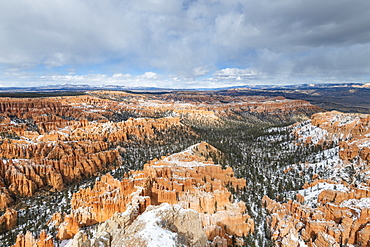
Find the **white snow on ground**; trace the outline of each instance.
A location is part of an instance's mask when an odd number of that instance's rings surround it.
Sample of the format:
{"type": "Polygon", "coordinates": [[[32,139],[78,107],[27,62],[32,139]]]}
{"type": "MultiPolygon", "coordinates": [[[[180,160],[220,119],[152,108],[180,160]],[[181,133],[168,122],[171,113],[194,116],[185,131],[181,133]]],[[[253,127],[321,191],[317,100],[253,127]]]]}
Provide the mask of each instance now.
{"type": "Polygon", "coordinates": [[[62,240],[59,246],[60,247],[71,247],[72,241],[70,240],[62,240]]]}
{"type": "Polygon", "coordinates": [[[320,152],[315,155],[314,158],[315,163],[304,163],[294,164],[287,167],[288,168],[290,167],[294,169],[298,169],[297,168],[306,170],[310,168],[314,169],[315,173],[325,173],[324,178],[335,180],[335,177],[338,177],[338,173],[342,172],[344,165],[343,161],[340,158],[338,152],[339,152],[339,148],[338,147],[334,147],[334,148],[327,149],[320,152]]]}
{"type": "Polygon", "coordinates": [[[177,106],[176,107],[176,109],[191,109],[195,107],[195,105],[190,103],[184,103],[174,102],[174,104],[170,104],[165,104],[160,101],[144,101],[139,103],[140,106],[145,106],[158,107],[156,108],[163,107],[173,107],[173,105],[177,106]]]}
{"type": "Polygon", "coordinates": [[[360,199],[351,199],[344,201],[339,205],[342,207],[349,207],[354,208],[352,207],[364,209],[366,208],[370,208],[370,198],[362,198],[360,199]]]}
{"type": "Polygon", "coordinates": [[[304,143],[309,138],[311,138],[311,142],[314,144],[318,144],[320,140],[325,140],[328,134],[328,131],[325,130],[315,126],[308,122],[306,123],[308,124],[301,126],[302,125],[297,125],[296,128],[298,129],[297,132],[299,136],[298,140],[304,143]]]}
{"type": "Polygon", "coordinates": [[[359,140],[359,144],[360,143],[358,146],[359,148],[370,147],[370,140],[359,140]]]}
{"type": "Polygon", "coordinates": [[[333,124],[339,122],[338,126],[341,126],[346,125],[355,122],[359,122],[359,117],[357,115],[351,114],[336,114],[331,120],[331,124],[333,124]]]}
{"type": "Polygon", "coordinates": [[[170,157],[168,157],[163,160],[165,162],[169,164],[174,165],[185,167],[196,167],[209,165],[210,164],[205,164],[201,162],[195,161],[184,161],[182,156],[179,160],[177,156],[169,158],[170,157]]]}
{"type": "MultiPolygon", "coordinates": [[[[334,134],[336,133],[330,133],[326,130],[311,124],[311,120],[310,120],[294,125],[293,128],[298,135],[298,141],[303,143],[307,141],[310,137],[313,144],[317,144],[321,141],[329,140],[334,142],[348,140],[352,136],[351,134],[347,135],[340,133],[334,134]]],[[[360,120],[358,116],[349,114],[340,114],[327,121],[332,125],[337,124],[337,126],[345,126],[351,124],[356,125],[360,120]]]]}
{"type": "Polygon", "coordinates": [[[301,247],[308,247],[308,245],[306,245],[304,241],[299,237],[295,235],[291,232],[290,231],[289,235],[288,235],[291,240],[299,244],[298,246],[301,247]]]}
{"type": "Polygon", "coordinates": [[[143,239],[147,240],[147,247],[177,246],[176,242],[177,234],[170,231],[161,227],[161,219],[157,217],[157,214],[161,214],[161,211],[171,210],[171,206],[168,204],[163,204],[157,209],[144,212],[143,214],[138,216],[136,220],[145,224],[145,228],[138,233],[143,239]]]}
{"type": "Polygon", "coordinates": [[[195,167],[204,166],[208,166],[211,164],[204,164],[203,162],[193,161],[186,161],[186,156],[190,156],[195,154],[194,153],[193,149],[200,144],[196,144],[194,145],[193,145],[183,151],[179,153],[176,153],[169,156],[162,160],[162,161],[171,165],[175,165],[185,167],[195,167]]]}
{"type": "Polygon", "coordinates": [[[316,205],[318,196],[322,191],[326,190],[330,190],[346,192],[348,191],[348,188],[341,184],[331,184],[324,182],[323,182],[309,188],[300,190],[297,192],[306,198],[304,203],[312,207],[316,205]]]}

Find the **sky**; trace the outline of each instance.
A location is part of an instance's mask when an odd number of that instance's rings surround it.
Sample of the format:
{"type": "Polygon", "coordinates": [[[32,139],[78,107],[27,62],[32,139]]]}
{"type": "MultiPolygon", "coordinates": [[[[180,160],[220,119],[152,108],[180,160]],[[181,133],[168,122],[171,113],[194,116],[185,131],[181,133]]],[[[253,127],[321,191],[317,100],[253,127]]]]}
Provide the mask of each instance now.
{"type": "Polygon", "coordinates": [[[0,87],[22,87],[64,84],[87,84],[95,86],[107,85],[179,88],[220,87],[245,85],[370,82],[370,0],[170,0],[0,0],[0,87]]]}

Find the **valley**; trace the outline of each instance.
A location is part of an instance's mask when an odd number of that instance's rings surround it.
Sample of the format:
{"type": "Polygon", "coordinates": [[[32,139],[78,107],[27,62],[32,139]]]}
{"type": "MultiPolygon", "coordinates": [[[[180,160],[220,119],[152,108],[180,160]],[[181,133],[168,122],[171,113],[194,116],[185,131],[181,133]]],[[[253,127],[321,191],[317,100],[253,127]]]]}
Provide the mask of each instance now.
{"type": "Polygon", "coordinates": [[[329,112],[302,99],[290,99],[277,95],[249,95],[245,90],[231,89],[226,91],[214,91],[143,93],[116,91],[89,91],[81,95],[26,98],[0,98],[0,210],[0,242],[5,246],[122,246],[121,239],[129,246],[160,246],[161,241],[169,246],[328,246],[367,246],[370,235],[369,203],[370,116],[366,114],[329,112]]]}

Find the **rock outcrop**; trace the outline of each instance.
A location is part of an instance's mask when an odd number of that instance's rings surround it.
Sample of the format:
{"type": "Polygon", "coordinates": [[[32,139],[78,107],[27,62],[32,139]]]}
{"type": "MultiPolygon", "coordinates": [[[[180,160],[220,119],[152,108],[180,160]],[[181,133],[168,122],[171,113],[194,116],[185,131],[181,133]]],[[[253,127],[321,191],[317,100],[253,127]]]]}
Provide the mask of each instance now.
{"type": "MultiPolygon", "coordinates": [[[[268,218],[272,240],[276,241],[278,246],[300,246],[299,243],[316,246],[338,246],[350,244],[358,246],[368,246],[370,237],[369,233],[363,228],[369,224],[370,210],[370,205],[367,198],[345,200],[341,204],[331,200],[332,195],[337,192],[328,190],[320,193],[318,206],[314,207],[296,202],[290,201],[286,203],[278,203],[265,196],[262,201],[266,206],[267,211],[271,214],[268,218]],[[331,203],[321,203],[325,201],[331,203]]],[[[357,191],[351,191],[352,194],[357,194],[357,191]]]]}
{"type": "Polygon", "coordinates": [[[35,238],[32,234],[31,232],[27,231],[25,235],[24,234],[20,234],[17,236],[16,243],[11,247],[54,247],[54,243],[52,237],[47,235],[45,231],[41,231],[39,238],[35,238]]]}
{"type": "Polygon", "coordinates": [[[77,233],[69,245],[72,246],[82,246],[83,244],[89,246],[97,246],[101,245],[114,247],[125,246],[188,246],[201,247],[206,246],[207,238],[204,232],[197,212],[189,209],[184,209],[178,205],[173,206],[166,203],[156,206],[149,206],[144,213],[135,218],[134,217],[133,207],[129,207],[124,213],[115,213],[112,218],[99,225],[96,233],[94,239],[89,239],[83,231],[77,233]]]}
{"type": "MultiPolygon", "coordinates": [[[[254,231],[254,221],[245,213],[246,209],[244,202],[231,202],[232,195],[226,188],[226,186],[240,189],[245,187],[245,180],[235,178],[231,168],[223,169],[206,158],[212,154],[216,157],[220,152],[204,142],[191,147],[183,152],[171,155],[158,160],[154,160],[145,165],[143,171],[132,171],[122,181],[118,181],[108,174],[95,183],[94,188],[81,189],[74,194],[71,202],[72,210],[70,215],[66,215],[61,224],[60,215],[54,217],[54,221],[49,223],[59,226],[58,239],[67,239],[73,237],[81,227],[91,225],[111,219],[117,212],[131,215],[130,220],[134,223],[136,217],[146,212],[149,205],[162,205],[166,203],[173,205],[182,210],[192,209],[194,213],[197,212],[197,216],[209,243],[220,241],[226,246],[232,242],[232,236],[237,237],[245,236],[254,231]]],[[[170,229],[179,229],[177,226],[170,229]]],[[[182,235],[181,231],[176,233],[182,235]]]]}
{"type": "MultiPolygon", "coordinates": [[[[121,147],[133,144],[151,144],[164,143],[163,136],[170,132],[185,136],[194,135],[187,126],[183,125],[178,117],[169,117],[152,119],[142,118],[115,119],[116,112],[120,112],[122,107],[118,102],[87,96],[79,96],[75,97],[66,97],[23,99],[0,98],[0,210],[7,210],[20,197],[31,197],[39,190],[59,191],[71,184],[92,176],[96,176],[112,169],[122,164],[121,154],[126,150],[121,147]]],[[[9,224],[3,229],[10,230],[9,224]]]]}
{"type": "Polygon", "coordinates": [[[11,229],[16,225],[17,221],[17,215],[18,215],[17,211],[13,210],[14,209],[7,208],[5,212],[1,217],[0,215],[0,233],[11,229]]]}
{"type": "MultiPolygon", "coordinates": [[[[74,183],[92,176],[97,176],[122,164],[121,156],[125,151],[125,147],[138,144],[154,145],[168,143],[173,136],[179,137],[178,142],[190,136],[197,136],[186,124],[194,126],[216,126],[224,124],[224,120],[239,120],[252,119],[263,123],[271,114],[273,121],[284,122],[304,118],[320,109],[305,101],[291,100],[280,97],[272,97],[236,95],[234,90],[226,93],[178,92],[159,94],[134,94],[123,92],[112,92],[102,91],[89,93],[90,95],[36,98],[0,98],[0,210],[5,210],[13,205],[21,197],[29,197],[42,190],[59,191],[74,183]]],[[[208,222],[207,235],[213,241],[223,243],[231,241],[228,235],[241,236],[242,232],[235,222],[246,221],[249,228],[253,229],[252,221],[239,213],[245,209],[241,202],[239,206],[227,206],[230,193],[220,187],[226,186],[243,187],[243,181],[232,177],[228,177],[226,185],[217,174],[225,172],[217,166],[211,164],[205,168],[200,167],[185,171],[180,168],[176,172],[167,167],[158,172],[155,165],[148,165],[141,174],[131,173],[137,176],[148,176],[142,182],[125,180],[127,184],[114,187],[127,191],[136,192],[136,186],[142,186],[147,201],[142,202],[141,214],[148,205],[159,205],[163,203],[177,204],[181,202],[184,209],[192,208],[205,215],[200,215],[202,223],[208,222]],[[228,214],[220,213],[220,209],[236,213],[235,219],[229,219],[228,214]],[[185,179],[177,181],[168,178],[173,174],[185,179]],[[193,184],[198,184],[205,188],[195,190],[193,184]],[[153,179],[156,172],[164,178],[153,179]],[[195,176],[192,180],[184,175],[195,176]],[[204,178],[199,176],[204,173],[204,178]]],[[[95,214],[100,210],[98,204],[92,204],[92,216],[81,215],[82,221],[75,222],[75,215],[60,217],[72,227],[64,232],[60,231],[63,236],[71,237],[84,225],[94,224],[109,219],[116,210],[122,212],[126,209],[124,205],[106,205],[100,217],[95,214]]],[[[131,200],[130,196],[126,195],[123,201],[127,202],[131,200]]],[[[227,177],[233,172],[226,169],[227,177]]],[[[112,180],[107,177],[101,179],[103,185],[104,179],[112,180]]]]}
{"type": "MultiPolygon", "coordinates": [[[[360,114],[352,114],[336,112],[313,114],[311,121],[295,125],[295,133],[298,139],[298,143],[303,143],[307,145],[334,145],[332,152],[336,150],[337,154],[326,162],[326,168],[329,172],[323,179],[317,174],[313,177],[315,181],[304,185],[302,190],[298,191],[295,201],[291,200],[285,203],[279,203],[265,196],[262,201],[270,215],[267,218],[271,235],[277,246],[345,246],[349,245],[366,247],[370,245],[369,227],[370,223],[370,179],[369,175],[370,167],[370,115],[360,114]]],[[[319,163],[320,167],[324,163],[319,163]]]]}
{"type": "Polygon", "coordinates": [[[319,109],[304,101],[286,99],[281,97],[243,96],[234,97],[233,92],[223,95],[210,95],[206,93],[181,93],[150,95],[133,94],[122,92],[92,92],[91,95],[47,98],[26,98],[22,99],[4,98],[0,100],[0,163],[0,179],[8,186],[3,186],[0,192],[0,197],[5,199],[0,203],[0,208],[6,208],[13,202],[8,195],[25,196],[31,196],[36,191],[42,188],[49,187],[53,190],[60,190],[67,184],[109,169],[120,163],[120,158],[118,152],[112,148],[125,143],[136,142],[150,142],[156,138],[156,133],[164,133],[168,130],[176,129],[178,133],[190,131],[179,122],[181,121],[190,122],[196,125],[204,125],[221,124],[221,118],[242,118],[246,113],[271,114],[279,115],[282,119],[309,112],[314,112],[319,109]],[[128,116],[143,117],[155,117],[155,119],[133,119],[128,116]]]}
{"type": "Polygon", "coordinates": [[[180,122],[180,118],[138,119],[129,119],[125,121],[114,122],[108,121],[102,112],[103,107],[117,107],[118,103],[86,96],[78,97],[63,97],[55,99],[1,99],[0,104],[0,114],[4,119],[0,124],[0,132],[4,134],[0,136],[0,198],[5,199],[0,202],[0,208],[4,209],[12,203],[11,194],[18,196],[31,196],[38,190],[49,186],[53,190],[62,190],[65,185],[100,173],[121,164],[121,158],[118,150],[113,148],[119,145],[128,145],[128,143],[155,142],[156,133],[174,129],[180,131],[188,131],[180,122]]]}

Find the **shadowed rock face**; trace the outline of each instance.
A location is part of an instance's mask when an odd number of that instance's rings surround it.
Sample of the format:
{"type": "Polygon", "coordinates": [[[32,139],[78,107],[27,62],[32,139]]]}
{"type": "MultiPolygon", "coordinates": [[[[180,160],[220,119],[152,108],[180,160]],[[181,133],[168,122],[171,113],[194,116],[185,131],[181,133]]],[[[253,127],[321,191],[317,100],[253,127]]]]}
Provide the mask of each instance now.
{"type": "MultiPolygon", "coordinates": [[[[65,239],[71,238],[78,232],[80,227],[108,221],[116,213],[124,213],[125,217],[129,216],[126,224],[132,228],[138,215],[148,213],[148,205],[161,205],[165,203],[176,205],[176,209],[164,210],[175,217],[183,217],[177,213],[188,212],[200,225],[203,233],[208,239],[209,243],[218,242],[230,244],[232,240],[232,236],[237,237],[245,236],[254,231],[254,221],[245,213],[246,208],[243,202],[232,202],[232,196],[225,186],[229,186],[237,189],[245,188],[245,180],[235,178],[231,168],[223,169],[211,161],[206,159],[204,155],[209,156],[212,152],[214,156],[220,155],[219,151],[205,143],[200,143],[189,148],[183,152],[164,157],[159,160],[154,160],[145,165],[143,171],[132,171],[121,181],[116,180],[108,174],[102,177],[100,181],[96,181],[95,186],[91,189],[81,189],[72,196],[72,211],[70,215],[63,216],[59,214],[54,216],[51,224],[59,226],[58,239],[65,239]],[[194,211],[183,211],[191,208],[194,211]]],[[[168,226],[169,230],[182,236],[178,226],[174,227],[168,226]]],[[[188,241],[194,241],[189,238],[184,238],[188,241]]],[[[132,235],[136,233],[133,229],[132,235]]]]}
{"type": "Polygon", "coordinates": [[[17,221],[17,211],[13,210],[14,209],[7,208],[5,212],[0,218],[0,232],[6,231],[11,229],[16,225],[17,221]]]}
{"type": "Polygon", "coordinates": [[[296,126],[296,136],[300,142],[307,144],[337,143],[337,155],[330,159],[327,166],[329,173],[321,178],[318,174],[314,175],[314,181],[309,184],[305,184],[296,197],[296,201],[291,200],[286,203],[278,203],[265,196],[262,201],[266,206],[267,211],[271,214],[268,219],[272,239],[276,241],[278,246],[301,246],[298,244],[306,244],[310,246],[340,246],[350,244],[358,246],[370,246],[370,229],[369,225],[370,219],[370,179],[369,175],[370,167],[370,115],[362,114],[348,114],[337,112],[328,112],[313,115],[311,121],[296,126]]]}

